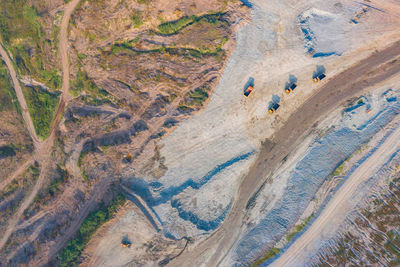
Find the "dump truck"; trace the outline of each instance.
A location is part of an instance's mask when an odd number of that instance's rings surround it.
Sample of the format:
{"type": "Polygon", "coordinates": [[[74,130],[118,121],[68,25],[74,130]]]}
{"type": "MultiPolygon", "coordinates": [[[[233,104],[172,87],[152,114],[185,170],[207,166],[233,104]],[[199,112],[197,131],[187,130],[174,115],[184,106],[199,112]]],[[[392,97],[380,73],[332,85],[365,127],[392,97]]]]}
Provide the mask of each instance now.
{"type": "Polygon", "coordinates": [[[133,157],[131,153],[128,153],[125,157],[125,159],[127,162],[131,162],[133,157]]]}
{"type": "Polygon", "coordinates": [[[125,239],[121,241],[121,247],[126,248],[127,248],[131,247],[131,242],[129,240],[125,240],[125,239]]]}
{"type": "Polygon", "coordinates": [[[293,83],[285,90],[286,94],[290,94],[293,90],[294,92],[294,90],[297,86],[297,84],[295,83],[293,83]]]}
{"type": "Polygon", "coordinates": [[[272,114],[281,106],[277,103],[275,103],[273,104],[272,105],[269,109],[269,113],[272,114]]]}
{"type": "Polygon", "coordinates": [[[321,80],[325,78],[327,76],[323,73],[321,74],[320,74],[314,78],[313,77],[313,82],[316,83],[321,80]]]}
{"type": "Polygon", "coordinates": [[[249,85],[246,89],[244,93],[245,96],[248,97],[250,93],[254,90],[254,86],[253,85],[249,85]]]}

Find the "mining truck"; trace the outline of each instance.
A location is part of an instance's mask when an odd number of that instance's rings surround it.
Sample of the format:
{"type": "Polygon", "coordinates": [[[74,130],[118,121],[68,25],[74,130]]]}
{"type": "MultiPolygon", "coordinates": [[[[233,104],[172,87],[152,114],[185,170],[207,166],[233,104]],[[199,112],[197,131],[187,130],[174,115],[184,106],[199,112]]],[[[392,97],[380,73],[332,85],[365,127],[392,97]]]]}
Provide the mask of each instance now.
{"type": "Polygon", "coordinates": [[[254,86],[250,85],[246,88],[246,89],[244,93],[244,94],[246,97],[254,90],[254,86]]]}
{"type": "Polygon", "coordinates": [[[129,240],[125,239],[124,238],[121,242],[121,247],[126,248],[130,248],[131,246],[131,242],[129,240]]]}
{"type": "Polygon", "coordinates": [[[269,113],[272,114],[281,106],[277,103],[275,103],[273,104],[272,105],[269,109],[269,113]]]}
{"type": "Polygon", "coordinates": [[[290,94],[293,90],[294,92],[294,90],[297,86],[297,84],[295,83],[293,83],[285,90],[286,94],[290,94]]]}
{"type": "Polygon", "coordinates": [[[316,83],[321,80],[325,78],[327,76],[323,73],[317,76],[318,77],[313,78],[313,82],[316,83]]]}

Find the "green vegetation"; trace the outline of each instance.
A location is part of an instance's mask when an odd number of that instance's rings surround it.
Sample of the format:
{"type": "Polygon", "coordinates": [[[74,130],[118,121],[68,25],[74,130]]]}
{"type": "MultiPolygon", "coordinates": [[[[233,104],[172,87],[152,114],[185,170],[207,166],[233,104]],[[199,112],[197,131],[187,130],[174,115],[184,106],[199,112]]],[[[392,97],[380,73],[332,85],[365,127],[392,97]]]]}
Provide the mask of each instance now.
{"type": "Polygon", "coordinates": [[[104,203],[100,206],[98,210],[91,213],[87,217],[82,224],[75,238],[69,241],[64,249],[59,253],[57,257],[60,263],[60,266],[78,266],[81,253],[89,241],[91,237],[99,227],[112,218],[119,208],[125,203],[126,199],[124,195],[118,193],[114,198],[107,207],[104,203]]]}
{"type": "Polygon", "coordinates": [[[208,99],[209,95],[208,93],[209,89],[207,86],[203,85],[204,86],[199,87],[194,90],[189,92],[187,95],[188,101],[184,104],[192,106],[194,105],[198,106],[202,106],[205,100],[208,99]]]}
{"type": "Polygon", "coordinates": [[[10,51],[14,58],[19,73],[23,75],[31,75],[37,80],[41,81],[54,90],[59,87],[61,83],[61,78],[57,71],[45,61],[49,54],[55,47],[50,39],[53,37],[46,36],[41,26],[41,19],[38,15],[37,9],[27,0],[0,0],[0,38],[6,48],[10,51]]]}
{"type": "Polygon", "coordinates": [[[36,132],[40,137],[44,139],[48,136],[50,132],[50,128],[58,105],[59,99],[59,92],[50,92],[43,90],[39,87],[23,87],[23,91],[28,107],[30,113],[33,121],[36,132]]]}
{"type": "Polygon", "coordinates": [[[384,247],[389,251],[396,257],[397,261],[400,261],[400,249],[399,251],[400,245],[400,237],[397,230],[390,230],[392,231],[388,232],[389,241],[385,243],[384,247]]]}
{"type": "Polygon", "coordinates": [[[0,63],[0,112],[3,111],[10,111],[14,109],[15,108],[20,114],[20,107],[17,101],[16,95],[14,90],[11,84],[8,71],[2,60],[0,63]]]}
{"type": "Polygon", "coordinates": [[[136,50],[132,45],[133,41],[128,42],[113,44],[111,48],[111,55],[116,54],[122,52],[128,52],[133,55],[152,54],[161,54],[167,56],[177,55],[191,60],[196,59],[203,58],[206,56],[214,56],[217,60],[221,60],[225,56],[225,52],[218,45],[214,50],[206,49],[197,49],[181,47],[168,47],[162,46],[158,48],[149,50],[136,50]]]}
{"type": "Polygon", "coordinates": [[[48,190],[48,195],[52,196],[57,192],[60,190],[60,186],[64,184],[67,180],[68,176],[68,172],[63,168],[59,166],[61,165],[57,165],[57,172],[59,175],[59,176],[53,179],[50,184],[48,190]]]}
{"type": "Polygon", "coordinates": [[[177,20],[163,23],[158,26],[159,33],[166,35],[171,35],[179,33],[181,30],[190,25],[194,23],[204,22],[213,23],[213,24],[218,22],[222,20],[222,16],[226,13],[216,13],[214,14],[208,14],[201,16],[191,15],[193,16],[185,16],[177,20]]]}
{"type": "Polygon", "coordinates": [[[295,236],[303,230],[314,216],[314,213],[310,215],[304,222],[299,225],[298,225],[292,229],[286,237],[287,241],[289,241],[295,236]]]}
{"type": "Polygon", "coordinates": [[[144,4],[148,5],[151,1],[152,0],[135,0],[136,2],[140,4],[144,4]]]}
{"type": "Polygon", "coordinates": [[[41,189],[37,195],[36,195],[34,200],[30,205],[24,212],[25,219],[26,219],[32,216],[37,211],[46,203],[50,201],[54,195],[58,192],[60,192],[60,189],[61,185],[65,184],[69,176],[67,171],[62,167],[58,164],[56,169],[55,170],[52,175],[53,176],[49,186],[41,189]]]}
{"type": "Polygon", "coordinates": [[[131,17],[131,19],[135,28],[136,28],[140,27],[143,23],[143,16],[141,11],[135,10],[131,17]]]}
{"type": "MultiPolygon", "coordinates": [[[[287,241],[290,241],[294,236],[302,231],[314,216],[314,213],[313,213],[302,223],[299,225],[293,228],[286,237],[287,241]]],[[[270,250],[267,253],[252,264],[251,267],[255,267],[260,265],[269,259],[273,258],[274,257],[278,254],[280,253],[280,249],[275,247],[270,250]]]]}
{"type": "Polygon", "coordinates": [[[39,175],[39,171],[38,167],[31,165],[28,169],[22,176],[23,177],[15,179],[1,192],[0,193],[0,201],[11,195],[19,189],[23,190],[25,186],[26,186],[30,184],[37,179],[39,175]]]}
{"type": "Polygon", "coordinates": [[[115,101],[111,95],[105,90],[98,87],[88,76],[86,72],[79,67],[75,81],[72,82],[72,86],[70,91],[72,95],[76,97],[83,92],[84,92],[88,95],[82,96],[82,100],[87,104],[96,105],[100,105],[106,103],[111,103],[115,101]]]}
{"type": "Polygon", "coordinates": [[[83,159],[87,154],[86,150],[85,152],[81,152],[81,153],[78,159],[78,163],[77,164],[80,169],[82,164],[83,159]]]}
{"type": "Polygon", "coordinates": [[[87,55],[83,53],[81,53],[77,55],[79,60],[81,60],[81,61],[87,58],[87,55]]]}
{"type": "Polygon", "coordinates": [[[82,151],[78,159],[78,163],[77,164],[80,169],[81,169],[81,173],[83,178],[85,181],[89,181],[89,178],[85,170],[83,169],[82,168],[82,163],[85,156],[86,156],[88,152],[86,151],[83,152],[82,151]]]}
{"type": "Polygon", "coordinates": [[[7,145],[0,146],[0,159],[11,156],[15,156],[16,154],[15,149],[16,151],[16,149],[15,145],[11,144],[5,144],[7,145]]]}
{"type": "Polygon", "coordinates": [[[267,260],[272,258],[276,256],[276,255],[280,253],[280,249],[275,247],[270,250],[263,256],[260,258],[250,266],[253,267],[257,267],[267,260]]]}
{"type": "Polygon", "coordinates": [[[332,174],[333,176],[337,176],[341,175],[342,172],[345,165],[345,162],[342,163],[334,170],[332,174]]]}

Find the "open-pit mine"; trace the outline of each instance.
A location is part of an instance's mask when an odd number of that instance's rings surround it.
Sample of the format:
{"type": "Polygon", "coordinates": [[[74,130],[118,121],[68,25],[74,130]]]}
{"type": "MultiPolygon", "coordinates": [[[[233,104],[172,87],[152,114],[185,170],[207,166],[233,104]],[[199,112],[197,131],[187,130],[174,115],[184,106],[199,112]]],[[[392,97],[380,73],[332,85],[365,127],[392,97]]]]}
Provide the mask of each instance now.
{"type": "Polygon", "coordinates": [[[0,0],[0,224],[0,266],[207,266],[400,266],[400,2],[392,0],[15,0],[0,0]]]}

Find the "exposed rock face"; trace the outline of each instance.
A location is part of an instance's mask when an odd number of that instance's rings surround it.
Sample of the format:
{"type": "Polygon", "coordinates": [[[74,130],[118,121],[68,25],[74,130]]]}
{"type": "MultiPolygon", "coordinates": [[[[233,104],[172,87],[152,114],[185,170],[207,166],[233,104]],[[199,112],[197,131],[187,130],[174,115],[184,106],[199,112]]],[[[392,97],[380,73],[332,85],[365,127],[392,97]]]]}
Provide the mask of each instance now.
{"type": "MultiPolygon", "coordinates": [[[[121,190],[119,186],[122,171],[137,174],[145,174],[156,178],[161,176],[167,169],[159,152],[158,140],[174,129],[176,124],[204,106],[212,92],[234,44],[233,36],[237,25],[245,15],[246,9],[239,1],[206,0],[196,1],[116,1],[96,1],[89,0],[81,2],[74,12],[70,26],[71,94],[74,98],[68,103],[61,126],[55,137],[56,143],[51,151],[54,162],[50,163],[44,172],[46,177],[37,197],[27,209],[0,255],[0,263],[6,265],[28,264],[37,266],[57,261],[57,254],[77,232],[83,220],[103,203],[107,204],[116,191],[121,190]],[[129,161],[124,157],[132,155],[129,161]]],[[[138,259],[137,263],[146,264],[149,260],[155,262],[178,253],[184,246],[186,240],[174,241],[166,238],[160,233],[152,240],[144,240],[149,259],[138,259]]],[[[43,29],[50,32],[52,23],[59,25],[63,3],[59,2],[33,1],[39,15],[43,14],[43,29]]],[[[10,196],[0,201],[0,210],[8,210],[23,198],[22,189],[29,191],[34,184],[36,172],[23,174],[18,181],[30,180],[10,196]]],[[[51,91],[55,87],[27,72],[23,72],[26,85],[34,84],[51,91]]],[[[49,53],[45,63],[56,68],[59,61],[57,53],[49,53]]],[[[27,53],[33,56],[44,51],[41,47],[31,46],[26,49],[27,53]]],[[[25,136],[21,136],[28,148],[32,150],[30,140],[25,136]]]]}

